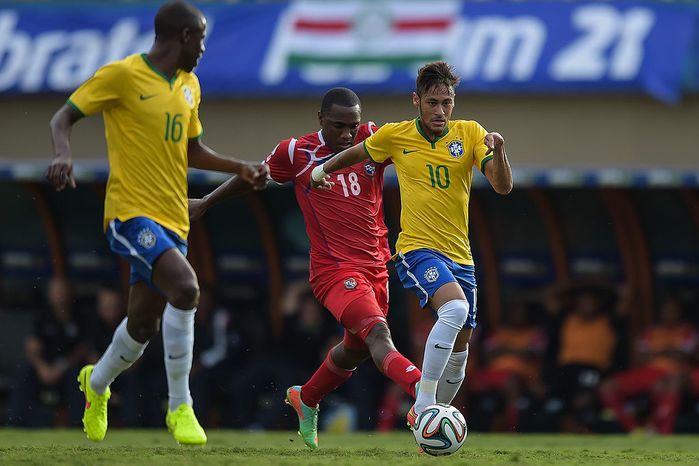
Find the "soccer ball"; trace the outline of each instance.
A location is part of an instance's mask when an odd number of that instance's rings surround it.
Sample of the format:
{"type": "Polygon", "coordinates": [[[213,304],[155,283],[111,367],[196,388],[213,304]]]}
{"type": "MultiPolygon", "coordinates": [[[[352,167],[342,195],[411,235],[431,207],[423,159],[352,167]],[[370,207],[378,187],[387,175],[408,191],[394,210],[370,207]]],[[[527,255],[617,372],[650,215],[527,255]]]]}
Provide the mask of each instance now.
{"type": "Polygon", "coordinates": [[[458,409],[449,405],[438,403],[427,407],[417,418],[413,431],[414,436],[418,445],[424,452],[434,456],[453,454],[464,444],[467,434],[467,425],[464,417],[458,409]]]}

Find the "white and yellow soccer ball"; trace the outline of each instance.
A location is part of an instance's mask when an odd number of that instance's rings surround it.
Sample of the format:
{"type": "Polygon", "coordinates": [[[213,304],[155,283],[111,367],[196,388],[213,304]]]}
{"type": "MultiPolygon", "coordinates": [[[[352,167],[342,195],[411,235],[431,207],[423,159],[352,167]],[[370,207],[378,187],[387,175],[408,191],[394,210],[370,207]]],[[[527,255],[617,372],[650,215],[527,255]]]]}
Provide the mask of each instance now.
{"type": "Polygon", "coordinates": [[[464,417],[458,409],[449,405],[438,403],[427,407],[417,418],[413,430],[414,436],[419,447],[426,453],[435,456],[446,455],[454,453],[464,444],[467,434],[467,425],[464,417]]]}

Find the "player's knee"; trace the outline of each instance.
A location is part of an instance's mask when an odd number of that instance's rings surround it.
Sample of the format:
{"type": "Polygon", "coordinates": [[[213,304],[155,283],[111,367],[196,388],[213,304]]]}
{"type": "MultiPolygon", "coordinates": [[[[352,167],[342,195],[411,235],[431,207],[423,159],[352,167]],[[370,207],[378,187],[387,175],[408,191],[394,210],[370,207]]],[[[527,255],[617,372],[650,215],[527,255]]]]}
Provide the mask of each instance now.
{"type": "Polygon", "coordinates": [[[192,280],[188,280],[184,281],[174,288],[172,293],[172,297],[167,300],[176,308],[186,310],[195,308],[198,305],[200,289],[196,279],[192,280]]]}
{"type": "Polygon", "coordinates": [[[331,356],[333,363],[342,368],[351,370],[355,368],[369,357],[369,352],[362,350],[354,350],[347,348],[342,342],[331,350],[331,356]]]}
{"type": "Polygon", "coordinates": [[[127,326],[127,330],[130,336],[135,340],[141,343],[144,343],[148,341],[157,334],[160,328],[160,319],[153,319],[147,318],[141,319],[129,318],[127,326]]]}
{"type": "Polygon", "coordinates": [[[453,300],[446,303],[439,308],[437,312],[438,314],[438,320],[455,329],[461,330],[466,322],[469,310],[469,303],[465,300],[453,300]]]}
{"type": "Polygon", "coordinates": [[[394,346],[389,328],[385,322],[376,322],[368,333],[365,339],[365,342],[371,352],[373,348],[388,347],[392,347],[394,346]]]}
{"type": "Polygon", "coordinates": [[[396,350],[388,327],[385,322],[377,322],[367,335],[365,340],[373,361],[379,370],[382,370],[384,361],[388,354],[396,350]]]}

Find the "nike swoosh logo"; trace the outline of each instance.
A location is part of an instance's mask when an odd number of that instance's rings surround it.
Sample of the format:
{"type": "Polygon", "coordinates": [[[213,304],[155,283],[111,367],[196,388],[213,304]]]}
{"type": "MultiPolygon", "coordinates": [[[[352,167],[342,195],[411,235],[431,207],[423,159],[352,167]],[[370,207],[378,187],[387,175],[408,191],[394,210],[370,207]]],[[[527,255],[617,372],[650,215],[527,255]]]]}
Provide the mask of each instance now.
{"type": "Polygon", "coordinates": [[[172,360],[179,359],[184,357],[189,353],[184,353],[178,356],[168,355],[168,359],[172,360]]]}
{"type": "Polygon", "coordinates": [[[440,349],[449,350],[453,349],[450,347],[445,347],[438,345],[440,344],[435,344],[435,348],[440,349]]]}
{"type": "Polygon", "coordinates": [[[451,384],[458,384],[462,382],[463,380],[463,378],[454,380],[450,379],[445,379],[446,383],[451,384]]]}
{"type": "Polygon", "coordinates": [[[120,359],[125,362],[130,364],[134,362],[132,361],[130,361],[124,358],[123,355],[120,355],[120,359]]]}
{"type": "Polygon", "coordinates": [[[140,100],[147,100],[156,96],[156,94],[146,95],[145,97],[142,93],[140,96],[140,100]]]}
{"type": "Polygon", "coordinates": [[[403,154],[408,154],[419,151],[420,150],[412,150],[408,151],[405,149],[403,149],[403,154]]]}

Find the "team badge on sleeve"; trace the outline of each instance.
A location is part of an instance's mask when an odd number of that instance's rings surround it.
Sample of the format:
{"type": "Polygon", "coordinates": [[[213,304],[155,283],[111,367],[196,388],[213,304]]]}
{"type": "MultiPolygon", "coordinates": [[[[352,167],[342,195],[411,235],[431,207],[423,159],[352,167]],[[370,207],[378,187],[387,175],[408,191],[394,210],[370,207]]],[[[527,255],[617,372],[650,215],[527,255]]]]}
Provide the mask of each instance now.
{"type": "Polygon", "coordinates": [[[436,267],[431,267],[426,270],[424,274],[424,278],[429,282],[432,283],[436,281],[439,276],[439,273],[436,267]]]}
{"type": "Polygon", "coordinates": [[[156,242],[156,237],[154,233],[148,228],[143,228],[138,234],[137,240],[140,245],[145,248],[148,249],[152,248],[156,242]]]}
{"type": "Polygon", "coordinates": [[[451,156],[458,159],[462,157],[464,153],[463,143],[459,140],[454,140],[448,143],[447,147],[451,156]]]}
{"type": "Polygon", "coordinates": [[[358,284],[356,280],[353,278],[347,278],[349,279],[345,279],[344,284],[346,289],[350,290],[356,288],[357,284],[358,284]]]}

